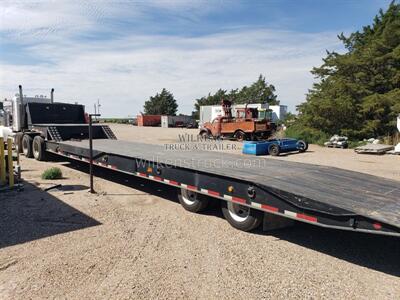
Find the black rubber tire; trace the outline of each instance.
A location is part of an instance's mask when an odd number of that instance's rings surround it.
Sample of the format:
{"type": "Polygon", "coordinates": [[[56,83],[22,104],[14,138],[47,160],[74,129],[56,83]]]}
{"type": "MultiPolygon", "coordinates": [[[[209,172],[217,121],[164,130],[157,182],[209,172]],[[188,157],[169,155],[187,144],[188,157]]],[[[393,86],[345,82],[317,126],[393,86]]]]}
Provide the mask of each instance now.
{"type": "Polygon", "coordinates": [[[222,212],[225,218],[231,226],[242,231],[246,231],[247,232],[255,229],[260,226],[263,220],[263,212],[251,208],[247,208],[250,210],[249,214],[246,218],[245,220],[239,222],[232,217],[228,207],[228,202],[223,200],[221,206],[222,212]]]}
{"type": "Polygon", "coordinates": [[[297,150],[302,153],[307,151],[308,149],[308,143],[302,140],[300,140],[297,142],[298,146],[303,145],[297,150]]]}
{"type": "Polygon", "coordinates": [[[201,133],[199,134],[202,139],[204,140],[211,139],[211,134],[207,131],[201,131],[203,132],[199,132],[201,133]]]}
{"type": "Polygon", "coordinates": [[[280,153],[280,149],[279,145],[273,144],[271,144],[268,149],[268,153],[272,156],[278,156],[280,153]]]}
{"type": "Polygon", "coordinates": [[[46,158],[45,144],[44,139],[40,136],[35,136],[33,140],[32,147],[33,156],[36,160],[40,161],[44,161],[46,158]]]}
{"type": "Polygon", "coordinates": [[[181,189],[181,190],[178,196],[179,201],[183,208],[188,211],[196,213],[203,211],[208,207],[209,199],[209,197],[205,195],[200,194],[190,190],[185,189],[181,189]]]}
{"type": "Polygon", "coordinates": [[[14,144],[16,145],[16,149],[18,153],[22,153],[23,152],[22,145],[23,133],[19,132],[15,134],[14,139],[14,144]]]}
{"type": "Polygon", "coordinates": [[[239,130],[235,132],[234,137],[237,141],[241,142],[247,139],[247,136],[245,132],[241,130],[239,130]]]}
{"type": "Polygon", "coordinates": [[[33,157],[33,153],[32,146],[33,140],[31,136],[24,134],[22,140],[22,149],[23,153],[27,158],[31,158],[33,157]]]}

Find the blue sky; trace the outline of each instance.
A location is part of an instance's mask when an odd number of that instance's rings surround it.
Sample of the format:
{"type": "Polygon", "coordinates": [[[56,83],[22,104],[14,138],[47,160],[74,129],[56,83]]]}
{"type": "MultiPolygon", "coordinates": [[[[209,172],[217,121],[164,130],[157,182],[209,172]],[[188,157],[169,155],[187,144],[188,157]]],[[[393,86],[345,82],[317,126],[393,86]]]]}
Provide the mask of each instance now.
{"type": "Polygon", "coordinates": [[[351,0],[321,1],[301,0],[230,1],[226,0],[212,1],[124,1],[98,1],[1,1],[0,6],[0,97],[9,98],[17,92],[17,85],[22,84],[27,95],[47,94],[53,86],[56,91],[56,99],[60,101],[78,101],[85,104],[90,110],[96,100],[100,99],[104,116],[117,116],[122,117],[139,113],[145,100],[165,87],[175,94],[181,113],[190,113],[195,99],[221,88],[230,89],[250,84],[262,73],[268,81],[276,86],[278,98],[292,110],[305,99],[305,94],[315,81],[309,71],[320,64],[326,50],[344,51],[336,36],[342,32],[349,33],[371,23],[380,8],[386,8],[390,2],[385,0],[351,0]]]}

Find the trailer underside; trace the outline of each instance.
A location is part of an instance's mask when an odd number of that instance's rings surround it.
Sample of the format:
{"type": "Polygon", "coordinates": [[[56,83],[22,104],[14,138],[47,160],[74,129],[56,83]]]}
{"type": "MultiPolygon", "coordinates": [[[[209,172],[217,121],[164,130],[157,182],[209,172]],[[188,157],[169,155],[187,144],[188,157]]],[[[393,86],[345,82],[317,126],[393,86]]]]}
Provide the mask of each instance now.
{"type": "MultiPolygon", "coordinates": [[[[270,213],[326,227],[392,235],[400,235],[400,183],[395,181],[336,168],[255,157],[250,158],[226,153],[211,151],[169,151],[164,146],[105,139],[93,140],[94,164],[101,166],[205,194],[212,197],[234,202],[270,213]]],[[[77,141],[47,142],[45,147],[48,151],[74,159],[89,162],[89,144],[87,140],[77,141]]]]}

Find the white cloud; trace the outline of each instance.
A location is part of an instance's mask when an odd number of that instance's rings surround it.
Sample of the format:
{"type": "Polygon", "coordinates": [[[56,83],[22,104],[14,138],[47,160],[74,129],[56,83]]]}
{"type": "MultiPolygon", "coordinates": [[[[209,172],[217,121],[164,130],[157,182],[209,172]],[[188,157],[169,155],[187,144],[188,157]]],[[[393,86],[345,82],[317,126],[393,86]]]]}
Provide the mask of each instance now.
{"type": "MultiPolygon", "coordinates": [[[[100,41],[78,41],[71,36],[71,32],[64,24],[69,24],[80,30],[86,30],[103,24],[101,20],[104,16],[105,6],[98,5],[100,13],[89,14],[73,6],[54,12],[55,20],[48,20],[44,23],[33,13],[34,26],[21,24],[14,28],[1,26],[1,31],[8,30],[18,40],[18,33],[45,28],[59,28],[59,32],[46,35],[38,42],[32,42],[23,49],[38,59],[49,63],[32,65],[16,65],[9,63],[0,63],[0,97],[9,97],[16,93],[18,84],[24,85],[26,94],[47,94],[51,87],[56,88],[56,99],[83,102],[90,110],[97,99],[101,100],[104,116],[124,116],[137,114],[142,108],[144,101],[164,87],[173,92],[178,101],[181,112],[188,113],[193,109],[195,99],[221,88],[228,89],[239,88],[256,80],[260,73],[266,75],[268,81],[276,86],[279,99],[291,109],[305,99],[304,95],[311,86],[314,79],[309,72],[312,67],[320,64],[326,49],[332,50],[340,48],[335,33],[322,33],[308,34],[286,31],[251,29],[238,29],[226,32],[196,37],[169,36],[126,33],[121,37],[100,41]],[[65,21],[75,10],[80,11],[69,21],[65,21]]],[[[111,12],[114,17],[123,15],[120,7],[111,12]]],[[[178,6],[184,4],[177,2],[177,9],[188,9],[178,6]]],[[[151,5],[160,5],[156,2],[151,5]]]]}

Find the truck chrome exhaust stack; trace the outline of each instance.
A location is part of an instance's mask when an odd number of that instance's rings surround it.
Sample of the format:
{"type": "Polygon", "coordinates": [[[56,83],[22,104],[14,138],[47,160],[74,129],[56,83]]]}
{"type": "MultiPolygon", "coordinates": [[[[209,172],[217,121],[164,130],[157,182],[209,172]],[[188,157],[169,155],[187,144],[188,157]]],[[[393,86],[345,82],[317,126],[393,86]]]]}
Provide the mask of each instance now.
{"type": "Polygon", "coordinates": [[[19,95],[21,103],[22,105],[23,103],[23,94],[22,85],[19,85],[19,95]]]}
{"type": "Polygon", "coordinates": [[[51,96],[50,94],[51,98],[51,103],[54,103],[54,88],[52,88],[51,91],[51,96]]]}

